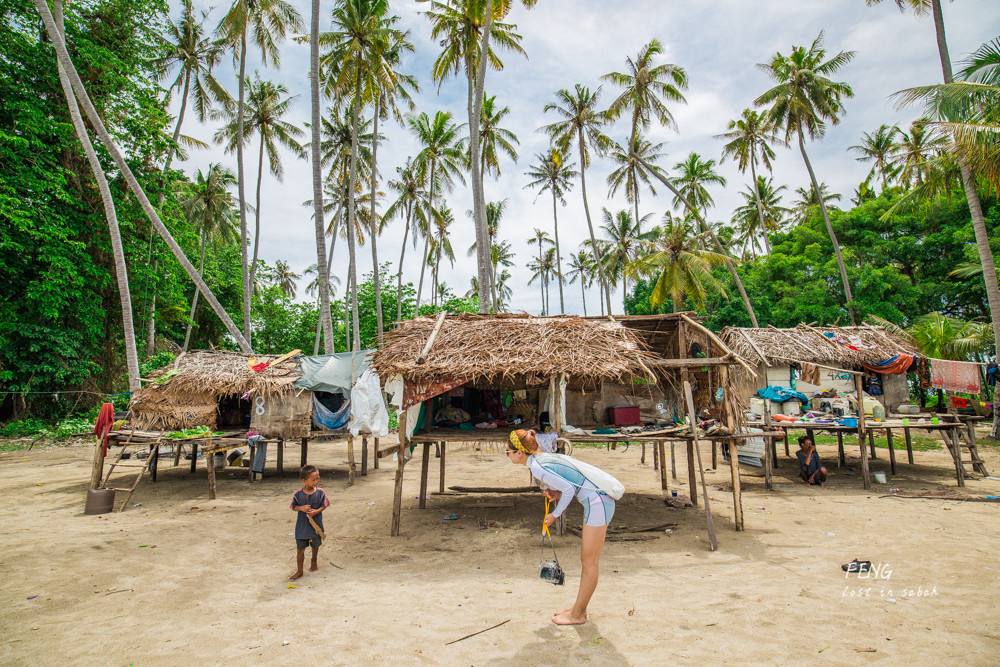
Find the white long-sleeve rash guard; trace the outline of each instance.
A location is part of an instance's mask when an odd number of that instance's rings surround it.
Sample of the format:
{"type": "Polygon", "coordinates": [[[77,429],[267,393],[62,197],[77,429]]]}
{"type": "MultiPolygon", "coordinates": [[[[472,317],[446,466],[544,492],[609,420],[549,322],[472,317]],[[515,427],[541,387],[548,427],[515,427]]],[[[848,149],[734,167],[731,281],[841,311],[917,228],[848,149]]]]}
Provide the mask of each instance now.
{"type": "Polygon", "coordinates": [[[596,491],[597,487],[576,470],[564,465],[558,465],[560,471],[570,477],[577,478],[576,483],[551,470],[545,468],[532,456],[528,457],[527,466],[533,477],[547,487],[559,491],[561,495],[557,505],[551,513],[556,517],[561,516],[578,493],[596,491]]]}

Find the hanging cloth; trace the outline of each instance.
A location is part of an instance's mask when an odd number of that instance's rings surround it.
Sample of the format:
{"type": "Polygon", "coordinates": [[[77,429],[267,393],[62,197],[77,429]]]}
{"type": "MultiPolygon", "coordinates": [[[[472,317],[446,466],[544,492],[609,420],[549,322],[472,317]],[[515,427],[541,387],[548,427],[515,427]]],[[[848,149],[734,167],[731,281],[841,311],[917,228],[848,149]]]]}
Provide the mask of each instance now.
{"type": "Polygon", "coordinates": [[[874,364],[861,364],[864,368],[875,373],[884,374],[901,374],[906,373],[914,361],[914,355],[901,354],[874,364]]]}
{"type": "Polygon", "coordinates": [[[100,436],[103,450],[103,455],[107,456],[108,436],[114,421],[114,407],[112,403],[103,403],[92,432],[100,436]]]}
{"type": "Polygon", "coordinates": [[[976,394],[980,393],[981,388],[979,370],[979,364],[967,362],[931,359],[931,381],[933,387],[942,390],[976,394]]]}

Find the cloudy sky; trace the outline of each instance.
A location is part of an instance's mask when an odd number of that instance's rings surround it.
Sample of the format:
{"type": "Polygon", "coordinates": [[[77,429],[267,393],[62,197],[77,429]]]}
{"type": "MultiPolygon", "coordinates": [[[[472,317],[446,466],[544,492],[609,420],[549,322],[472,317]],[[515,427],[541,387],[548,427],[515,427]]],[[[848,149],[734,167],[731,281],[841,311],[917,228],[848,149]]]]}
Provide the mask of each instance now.
{"type": "MultiPolygon", "coordinates": [[[[932,21],[901,14],[891,0],[870,9],[863,0],[541,0],[532,11],[516,6],[508,20],[516,25],[528,58],[506,54],[503,71],[487,73],[486,91],[511,110],[506,126],[520,137],[519,162],[504,161],[499,180],[486,179],[488,200],[507,199],[509,208],[499,234],[516,249],[511,311],[540,311],[539,286],[527,284],[534,247],[527,242],[536,227],[552,232],[552,199],[525,189],[527,168],[549,143],[537,128],[556,119],[542,110],[558,90],[578,83],[597,89],[602,74],[624,70],[626,59],[655,37],[664,44],[663,60],[685,68],[689,77],[686,105],[673,105],[679,131],[655,127],[648,133],[652,142],[665,142],[663,166],[670,169],[693,151],[718,161],[722,144],[715,136],[772,83],[754,64],[768,61],[774,53],[810,43],[823,30],[827,51],[854,50],[857,56],[838,76],[855,90],[840,124],[830,128],[825,138],[807,146],[818,178],[847,200],[869,169],[846,150],[882,123],[906,125],[918,115],[915,109],[896,110],[887,97],[899,89],[942,80],[932,21]]],[[[266,173],[263,181],[261,247],[265,261],[285,260],[299,274],[316,259],[311,209],[302,205],[312,197],[310,164],[287,155],[283,183],[266,173]]],[[[410,34],[416,51],[405,59],[403,68],[421,81],[416,109],[432,115],[439,110],[450,111],[459,123],[467,120],[465,78],[453,78],[438,88],[430,80],[431,66],[441,47],[431,39],[425,2],[390,0],[390,7],[410,34]]],[[[1000,19],[1000,3],[995,0],[963,0],[943,4],[951,58],[957,63],[984,42],[996,37],[1000,19]]],[[[461,296],[475,273],[475,261],[464,254],[474,239],[474,227],[465,213],[471,206],[471,190],[458,185],[446,198],[455,215],[452,236],[457,262],[441,267],[441,279],[461,296]]],[[[282,48],[280,70],[259,68],[262,77],[282,82],[295,97],[288,120],[300,126],[309,119],[308,46],[287,42],[282,48]]],[[[395,169],[420,148],[404,128],[391,124],[379,128],[388,140],[379,146],[379,169],[384,178],[395,176],[395,169]]],[[[563,261],[588,235],[578,183],[559,212],[563,261]]],[[[601,210],[630,208],[622,195],[609,200],[605,178],[613,168],[608,160],[596,159],[587,172],[589,203],[595,226],[601,225],[601,210]]],[[[728,221],[749,178],[728,162],[718,167],[729,183],[710,189],[716,202],[709,218],[728,221]]],[[[775,183],[787,185],[790,193],[809,180],[798,151],[782,150],[774,167],[775,183]]],[[[180,167],[191,174],[217,161],[235,168],[235,157],[217,147],[192,153],[180,167]]],[[[379,261],[398,263],[404,224],[397,222],[389,226],[378,241],[379,261]]],[[[670,198],[661,192],[657,198],[644,194],[640,214],[653,213],[654,223],[671,207],[670,198]]],[[[566,287],[566,312],[584,312],[579,284],[566,287]]],[[[183,132],[209,142],[216,127],[189,120],[183,132]]],[[[410,244],[404,264],[404,279],[417,283],[419,264],[410,244]]],[[[347,275],[347,249],[338,242],[333,273],[347,275]]],[[[235,93],[236,78],[227,61],[215,73],[235,93]]],[[[256,179],[256,159],[247,159],[247,194],[251,197],[256,179]]],[[[608,129],[615,141],[627,142],[627,119],[608,129]]],[[[371,270],[371,251],[359,248],[359,276],[371,270]]],[[[328,30],[333,2],[324,0],[321,30],[328,30]]],[[[596,288],[586,294],[588,313],[599,308],[596,288]]],[[[292,0],[308,22],[310,1],[292,0]]],[[[607,105],[617,91],[606,84],[600,98],[607,105]]],[[[224,12],[221,6],[211,12],[209,22],[213,27],[224,12]]],[[[620,289],[614,297],[615,312],[621,312],[620,289]]],[[[260,66],[252,53],[248,73],[260,66]]],[[[552,304],[558,309],[558,294],[552,291],[552,304]]],[[[247,154],[256,157],[256,142],[247,154]]],[[[172,2],[175,19],[180,3],[172,2]]]]}

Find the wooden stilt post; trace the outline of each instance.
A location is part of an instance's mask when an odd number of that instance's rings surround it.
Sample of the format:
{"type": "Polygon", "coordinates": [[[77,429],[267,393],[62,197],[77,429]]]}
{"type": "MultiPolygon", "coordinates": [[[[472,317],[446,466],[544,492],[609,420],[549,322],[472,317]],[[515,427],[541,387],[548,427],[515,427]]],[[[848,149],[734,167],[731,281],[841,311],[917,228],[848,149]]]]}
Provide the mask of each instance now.
{"type": "Polygon", "coordinates": [[[440,445],[439,479],[439,493],[445,493],[445,476],[446,454],[446,442],[441,442],[440,445]]]}
{"type": "Polygon", "coordinates": [[[957,484],[960,488],[965,486],[964,464],[962,460],[961,445],[958,434],[957,428],[951,428],[946,431],[951,442],[950,449],[954,458],[956,469],[956,474],[957,484]]]}
{"type": "Polygon", "coordinates": [[[874,437],[874,429],[867,430],[869,446],[870,451],[870,455],[872,459],[877,459],[874,437]]]}
{"type": "Polygon", "coordinates": [[[671,471],[671,476],[674,481],[678,481],[676,469],[676,463],[675,450],[676,442],[671,440],[670,445],[671,471]]]}
{"type": "Polygon", "coordinates": [[[191,449],[191,457],[190,471],[192,474],[196,472],[196,465],[198,457],[198,447],[197,442],[192,442],[191,449]]]}
{"type": "Polygon", "coordinates": [[[356,469],[354,439],[353,435],[349,434],[347,442],[348,466],[348,486],[352,486],[354,484],[356,469]]]}
{"type": "Polygon", "coordinates": [[[368,472],[368,436],[364,435],[362,438],[361,467],[361,476],[367,476],[368,472]]]}
{"type": "Polygon", "coordinates": [[[912,465],[914,464],[914,460],[912,446],[912,438],[910,428],[909,426],[904,426],[904,433],[905,443],[908,459],[909,464],[912,465]]]}
{"type": "MultiPolygon", "coordinates": [[[[705,481],[704,472],[700,454],[700,447],[697,432],[694,428],[692,431],[694,449],[697,456],[697,462],[701,481],[702,493],[705,506],[706,520],[710,543],[710,550],[714,551],[717,550],[717,543],[715,529],[710,507],[710,502],[705,481]]],[[[695,423],[694,405],[690,383],[686,381],[684,387],[687,409],[693,424],[695,423]]]]}
{"type": "Polygon", "coordinates": [[[281,477],[283,474],[283,466],[284,444],[284,437],[279,437],[276,442],[277,458],[277,474],[281,477]]]}
{"type": "MultiPolygon", "coordinates": [[[[739,470],[738,455],[735,440],[730,440],[729,445],[731,476],[733,492],[735,529],[741,532],[744,528],[743,511],[741,495],[741,483],[739,470]]],[[[725,394],[724,409],[725,420],[730,433],[735,434],[735,416],[733,408],[733,398],[730,394],[731,388],[729,381],[729,366],[720,366],[720,384],[724,389],[725,394]]]]}
{"type": "Polygon", "coordinates": [[[664,441],[659,440],[654,443],[654,453],[658,452],[658,470],[660,478],[662,490],[667,491],[668,489],[668,483],[666,470],[665,451],[665,446],[664,441]]]}
{"type": "Polygon", "coordinates": [[[711,440],[712,454],[712,468],[713,470],[717,469],[717,444],[715,440],[711,440]]]}
{"type": "Polygon", "coordinates": [[[763,459],[765,478],[765,489],[770,491],[773,490],[773,481],[772,479],[773,471],[772,448],[770,444],[773,439],[769,438],[765,438],[765,444],[764,461],[763,459]]]}
{"type": "MultiPolygon", "coordinates": [[[[695,465],[695,454],[693,441],[687,441],[687,457],[689,496],[694,506],[698,506],[698,498],[695,465]]],[[[684,359],[688,357],[689,350],[687,336],[687,322],[678,320],[678,359],[684,359]]],[[[689,376],[689,369],[683,366],[680,371],[681,386],[688,382],[689,376]]],[[[688,415],[688,421],[693,432],[697,427],[697,419],[692,410],[688,415]]]]}
{"type": "Polygon", "coordinates": [[[652,449],[653,453],[653,464],[655,468],[659,469],[661,465],[658,458],[662,455],[662,448],[654,446],[652,449]]]}
{"type": "Polygon", "coordinates": [[[421,476],[420,481],[419,508],[426,509],[427,489],[430,452],[430,443],[424,442],[422,446],[421,476]]]}
{"type": "Polygon", "coordinates": [[[179,443],[175,443],[173,450],[174,454],[173,467],[178,467],[179,465],[181,454],[183,450],[183,444],[179,443]]]}
{"type": "Polygon", "coordinates": [[[379,452],[380,444],[380,438],[375,436],[373,446],[373,468],[377,470],[380,466],[379,462],[380,460],[379,452]]]}
{"type": "Polygon", "coordinates": [[[107,433],[107,430],[97,438],[94,454],[92,469],[92,475],[89,488],[93,490],[100,488],[104,474],[105,451],[104,450],[103,440],[107,433]]]}
{"type": "Polygon", "coordinates": [[[308,444],[309,438],[302,438],[301,441],[300,467],[307,465],[308,444]]]}
{"type": "Polygon", "coordinates": [[[646,448],[646,444],[644,440],[641,444],[641,452],[640,463],[645,466],[646,448]]]}
{"type": "Polygon", "coordinates": [[[393,508],[390,531],[390,535],[394,537],[399,535],[403,481],[403,473],[405,462],[405,448],[408,440],[407,415],[406,410],[400,410],[398,418],[399,422],[397,432],[398,445],[397,450],[397,466],[395,474],[394,487],[393,508]]]}
{"type": "Polygon", "coordinates": [[[159,440],[155,445],[151,445],[149,451],[149,463],[148,468],[151,482],[155,483],[157,479],[159,455],[159,440]]]}
{"type": "Polygon", "coordinates": [[[208,474],[208,485],[209,499],[213,501],[216,497],[216,485],[215,462],[215,456],[214,452],[211,452],[211,437],[206,442],[206,463],[208,474]]]}
{"type": "Polygon", "coordinates": [[[843,431],[837,431],[838,445],[838,469],[846,465],[844,448],[843,435],[843,431]]]}
{"type": "Polygon", "coordinates": [[[786,458],[790,458],[791,456],[789,446],[789,439],[788,428],[783,428],[784,434],[784,446],[786,458]]]}
{"type": "Polygon", "coordinates": [[[860,375],[854,375],[855,386],[858,398],[858,437],[860,449],[863,485],[866,490],[870,490],[871,486],[871,481],[869,469],[868,454],[866,451],[866,431],[864,410],[862,403],[863,391],[860,375]]]}
{"type": "Polygon", "coordinates": [[[688,484],[690,496],[693,505],[697,507],[699,503],[698,499],[697,484],[697,475],[695,467],[695,443],[692,441],[687,441],[687,450],[688,484]]]}
{"type": "Polygon", "coordinates": [[[886,429],[887,445],[889,451],[890,463],[890,471],[892,475],[896,475],[896,459],[893,444],[893,435],[891,429],[886,429]]]}

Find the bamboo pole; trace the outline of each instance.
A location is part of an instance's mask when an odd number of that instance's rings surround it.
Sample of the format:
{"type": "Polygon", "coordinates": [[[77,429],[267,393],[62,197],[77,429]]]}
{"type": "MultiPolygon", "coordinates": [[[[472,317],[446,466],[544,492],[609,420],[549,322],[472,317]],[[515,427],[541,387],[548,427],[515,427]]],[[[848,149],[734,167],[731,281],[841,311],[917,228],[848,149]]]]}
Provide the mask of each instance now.
{"type": "Polygon", "coordinates": [[[397,454],[397,468],[395,473],[394,486],[393,508],[390,531],[390,535],[394,537],[399,535],[403,481],[403,471],[405,463],[405,447],[407,443],[407,410],[399,411],[397,434],[398,441],[397,454]]]}
{"type": "MultiPolygon", "coordinates": [[[[743,512],[741,496],[741,485],[738,460],[738,453],[735,440],[728,440],[730,458],[731,478],[733,492],[735,529],[740,532],[744,529],[743,512]]],[[[729,367],[723,367],[720,372],[720,383],[724,388],[724,411],[726,423],[730,433],[735,433],[735,417],[732,407],[731,386],[729,382],[729,367]]]]}
{"type": "Polygon", "coordinates": [[[442,311],[439,315],[424,347],[416,360],[416,364],[424,364],[426,361],[426,357],[430,350],[440,330],[447,315],[447,311],[442,311]]]}
{"type": "MultiPolygon", "coordinates": [[[[710,507],[710,502],[704,475],[704,469],[702,465],[697,429],[692,430],[694,448],[697,455],[697,461],[699,470],[704,501],[707,525],[710,543],[710,548],[713,552],[718,548],[717,543],[715,529],[710,507]]],[[[690,382],[684,382],[684,389],[689,416],[694,420],[694,406],[692,392],[690,382]]]]}
{"type": "Polygon", "coordinates": [[[440,447],[439,476],[439,492],[444,493],[445,491],[445,476],[446,454],[446,442],[441,442],[440,447]]]}
{"type": "Polygon", "coordinates": [[[348,466],[348,481],[347,486],[349,487],[354,484],[356,471],[355,454],[354,441],[354,436],[349,434],[347,442],[348,466]]]}
{"type": "MultiPolygon", "coordinates": [[[[215,454],[210,452],[205,454],[208,477],[208,483],[209,499],[213,501],[216,497],[215,454]]],[[[211,438],[209,437],[206,441],[207,449],[211,450],[211,438]]]]}
{"type": "Polygon", "coordinates": [[[430,452],[430,443],[426,442],[422,446],[421,476],[420,480],[419,509],[426,509],[428,477],[430,452]]]}

